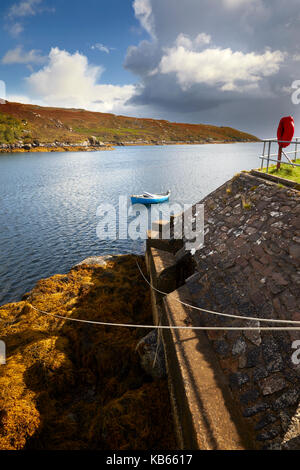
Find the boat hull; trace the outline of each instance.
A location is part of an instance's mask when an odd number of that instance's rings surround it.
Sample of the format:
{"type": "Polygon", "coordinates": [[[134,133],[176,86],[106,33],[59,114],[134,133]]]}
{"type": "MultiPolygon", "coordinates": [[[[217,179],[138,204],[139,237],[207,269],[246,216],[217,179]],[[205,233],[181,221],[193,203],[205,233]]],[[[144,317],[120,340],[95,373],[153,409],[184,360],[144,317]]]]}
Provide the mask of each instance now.
{"type": "Polygon", "coordinates": [[[149,205],[150,204],[155,204],[165,202],[169,200],[169,195],[168,195],[157,198],[150,198],[138,197],[132,196],[131,199],[132,204],[137,204],[137,203],[149,205]]]}

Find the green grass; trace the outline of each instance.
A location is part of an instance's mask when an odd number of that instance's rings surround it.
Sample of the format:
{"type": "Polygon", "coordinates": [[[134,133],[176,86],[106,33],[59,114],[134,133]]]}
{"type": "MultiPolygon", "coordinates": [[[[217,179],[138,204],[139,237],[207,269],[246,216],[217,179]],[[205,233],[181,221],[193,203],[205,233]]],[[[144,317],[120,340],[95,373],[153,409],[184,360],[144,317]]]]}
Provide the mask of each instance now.
{"type": "Polygon", "coordinates": [[[6,115],[0,114],[0,144],[4,144],[3,143],[7,144],[15,142],[17,140],[22,138],[22,131],[24,127],[22,125],[21,121],[18,120],[10,116],[6,115]]]}
{"type": "MultiPolygon", "coordinates": [[[[292,167],[291,165],[281,164],[281,167],[279,171],[277,171],[276,166],[276,164],[269,167],[269,173],[275,176],[277,176],[290,180],[294,181],[300,184],[300,167],[292,167]]],[[[300,159],[297,159],[295,163],[300,164],[300,159]]],[[[265,168],[261,171],[266,172],[266,168],[265,168]]]]}
{"type": "Polygon", "coordinates": [[[77,127],[73,129],[75,130],[74,131],[80,134],[87,135],[92,135],[99,136],[107,134],[119,135],[123,136],[128,134],[135,135],[141,135],[150,134],[150,132],[142,129],[124,128],[109,128],[103,127],[91,128],[77,127]]]}

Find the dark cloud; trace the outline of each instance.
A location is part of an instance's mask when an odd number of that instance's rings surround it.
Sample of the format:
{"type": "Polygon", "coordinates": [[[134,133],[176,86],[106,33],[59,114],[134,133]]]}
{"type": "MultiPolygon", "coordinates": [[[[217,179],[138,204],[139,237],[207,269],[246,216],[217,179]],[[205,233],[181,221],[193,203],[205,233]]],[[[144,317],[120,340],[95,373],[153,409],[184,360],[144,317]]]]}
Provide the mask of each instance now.
{"type": "Polygon", "coordinates": [[[150,41],[143,40],[138,46],[132,46],[128,49],[124,64],[124,67],[139,76],[144,77],[152,71],[158,64],[160,60],[161,56],[161,49],[157,41],[150,42],[150,41]]]}
{"type": "Polygon", "coordinates": [[[292,104],[290,87],[293,81],[300,78],[300,61],[292,60],[300,54],[299,36],[300,18],[300,0],[290,0],[284,4],[281,0],[186,0],[177,3],[173,0],[134,0],[136,15],[149,33],[149,39],[129,48],[124,66],[139,77],[137,92],[130,100],[130,104],[147,106],[152,112],[153,117],[159,113],[170,120],[197,122],[208,122],[239,127],[263,136],[274,133],[277,122],[282,115],[291,114],[300,121],[300,108],[292,104]],[[212,38],[210,44],[197,45],[197,36],[204,33],[212,38]],[[178,35],[186,35],[186,45],[179,50],[178,35]],[[218,49],[215,62],[207,49],[218,49]],[[161,61],[165,57],[163,65],[161,61]]]}

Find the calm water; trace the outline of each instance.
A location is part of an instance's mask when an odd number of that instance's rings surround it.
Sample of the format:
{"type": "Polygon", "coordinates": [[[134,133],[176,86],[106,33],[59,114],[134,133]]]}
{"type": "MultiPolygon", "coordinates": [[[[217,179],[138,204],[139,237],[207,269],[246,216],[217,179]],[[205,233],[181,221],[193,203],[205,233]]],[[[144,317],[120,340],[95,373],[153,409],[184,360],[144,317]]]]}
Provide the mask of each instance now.
{"type": "Polygon", "coordinates": [[[100,219],[96,215],[96,210],[100,203],[106,202],[118,204],[119,195],[127,195],[144,191],[160,192],[172,189],[171,201],[188,204],[197,202],[240,170],[258,167],[258,156],[261,144],[222,144],[220,145],[200,145],[135,147],[122,147],[115,150],[87,153],[48,153],[0,154],[0,304],[18,300],[24,293],[32,288],[37,280],[54,274],[67,272],[73,265],[88,256],[115,253],[142,252],[144,243],[130,240],[110,241],[102,241],[97,238],[96,227],[100,219]]]}

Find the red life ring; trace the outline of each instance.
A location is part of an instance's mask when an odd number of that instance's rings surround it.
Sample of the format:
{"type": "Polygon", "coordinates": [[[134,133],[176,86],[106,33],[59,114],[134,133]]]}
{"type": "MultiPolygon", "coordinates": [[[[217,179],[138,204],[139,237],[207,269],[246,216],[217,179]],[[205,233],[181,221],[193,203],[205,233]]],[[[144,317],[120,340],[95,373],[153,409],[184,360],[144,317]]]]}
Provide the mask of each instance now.
{"type": "Polygon", "coordinates": [[[278,141],[285,141],[285,143],[282,143],[278,142],[279,146],[279,147],[284,148],[289,146],[292,139],[294,135],[295,126],[294,125],[294,120],[292,116],[286,116],[288,117],[283,117],[280,121],[277,132],[277,135],[278,141]]]}

